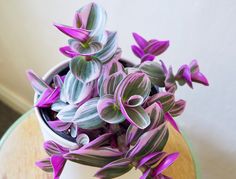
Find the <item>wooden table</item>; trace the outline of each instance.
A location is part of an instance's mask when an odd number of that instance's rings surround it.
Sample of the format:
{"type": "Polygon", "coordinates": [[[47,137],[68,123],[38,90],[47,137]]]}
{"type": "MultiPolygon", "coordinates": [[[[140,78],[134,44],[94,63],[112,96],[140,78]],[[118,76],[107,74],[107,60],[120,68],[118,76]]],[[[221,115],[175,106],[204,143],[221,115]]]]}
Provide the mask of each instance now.
{"type": "MultiPolygon", "coordinates": [[[[0,144],[0,179],[48,179],[52,178],[52,175],[44,172],[37,168],[34,163],[38,160],[46,157],[46,153],[44,151],[42,147],[43,140],[37,120],[33,110],[31,110],[24,115],[13,124],[13,125],[2,138],[0,144]]],[[[190,149],[183,136],[179,134],[169,125],[170,131],[170,136],[167,144],[164,150],[167,152],[173,152],[180,151],[180,156],[176,162],[164,172],[166,175],[171,176],[175,179],[193,179],[198,178],[196,172],[196,168],[190,149]]]]}

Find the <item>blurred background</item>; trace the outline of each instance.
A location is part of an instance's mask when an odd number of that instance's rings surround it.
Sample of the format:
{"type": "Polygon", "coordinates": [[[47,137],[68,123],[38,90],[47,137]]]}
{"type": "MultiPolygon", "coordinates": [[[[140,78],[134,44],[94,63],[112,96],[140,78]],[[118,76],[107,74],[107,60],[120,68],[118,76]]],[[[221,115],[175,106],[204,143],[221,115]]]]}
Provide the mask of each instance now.
{"type": "MultiPolygon", "coordinates": [[[[95,2],[99,3],[107,10],[108,16],[107,29],[118,31],[120,46],[123,50],[123,57],[137,63],[137,59],[131,52],[130,47],[134,42],[131,33],[136,31],[148,39],[153,38],[170,40],[170,46],[166,53],[158,57],[168,65],[172,65],[175,72],[183,63],[188,63],[193,59],[197,59],[203,72],[208,78],[211,86],[207,88],[196,84],[193,91],[187,87],[179,88],[177,97],[187,100],[187,108],[183,115],[176,120],[185,132],[192,144],[193,150],[201,167],[202,179],[231,179],[236,178],[236,107],[235,103],[236,79],[236,0],[187,0],[183,1],[171,0],[129,0],[105,1],[100,0],[95,2]]],[[[65,59],[63,55],[59,53],[58,48],[66,44],[68,38],[54,27],[51,23],[56,22],[71,25],[75,10],[90,1],[80,0],[32,0],[0,0],[0,122],[1,134],[22,114],[29,110],[33,104],[33,92],[26,78],[25,70],[31,68],[40,75],[44,74],[53,66],[65,59]]]]}

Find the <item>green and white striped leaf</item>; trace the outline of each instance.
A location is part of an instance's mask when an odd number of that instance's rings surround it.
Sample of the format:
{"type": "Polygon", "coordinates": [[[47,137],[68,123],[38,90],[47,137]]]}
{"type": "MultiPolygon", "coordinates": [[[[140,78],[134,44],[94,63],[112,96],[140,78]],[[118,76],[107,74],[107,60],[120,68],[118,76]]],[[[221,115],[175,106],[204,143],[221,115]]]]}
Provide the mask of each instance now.
{"type": "Polygon", "coordinates": [[[57,117],[58,119],[64,122],[73,122],[74,117],[76,112],[78,108],[77,106],[73,105],[68,105],[66,106],[61,110],[58,112],[57,117]]]}
{"type": "Polygon", "coordinates": [[[102,66],[101,62],[97,59],[95,58],[89,59],[91,60],[86,60],[86,57],[85,57],[79,56],[81,57],[77,57],[73,58],[71,62],[70,63],[70,69],[73,75],[79,80],[84,83],[87,83],[92,81],[98,78],[101,72],[102,66]]]}
{"type": "Polygon", "coordinates": [[[118,46],[117,33],[115,32],[108,32],[108,38],[106,43],[102,50],[95,54],[95,58],[96,56],[102,63],[106,63],[110,60],[112,59],[112,58],[115,54],[117,50],[118,46]]]}
{"type": "Polygon", "coordinates": [[[152,61],[147,61],[142,63],[141,63],[139,67],[139,69],[149,76],[150,79],[153,85],[156,85],[160,87],[164,87],[165,85],[165,74],[162,67],[159,63],[152,61]]]}
{"type": "Polygon", "coordinates": [[[145,109],[145,112],[149,115],[150,119],[150,125],[146,128],[144,130],[140,129],[133,125],[130,125],[128,129],[127,128],[126,137],[126,145],[134,145],[142,134],[150,130],[154,129],[158,127],[165,122],[164,117],[164,113],[162,109],[157,103],[153,103],[153,104],[145,109]]]}
{"type": "Polygon", "coordinates": [[[183,112],[185,108],[186,104],[186,101],[185,101],[181,99],[177,101],[176,101],[173,107],[169,112],[171,115],[171,116],[175,117],[180,116],[183,112]]]}
{"type": "Polygon", "coordinates": [[[76,78],[70,71],[66,75],[64,83],[62,87],[60,98],[63,102],[67,102],[71,104],[77,104],[79,103],[90,96],[91,96],[91,92],[93,91],[94,85],[94,81],[86,84],[77,79],[76,78]]]}
{"type": "Polygon", "coordinates": [[[122,158],[124,159],[119,159],[108,164],[99,170],[95,175],[95,177],[102,178],[115,178],[120,176],[130,171],[133,167],[130,160],[126,158],[122,158]]]}
{"type": "Polygon", "coordinates": [[[76,150],[70,152],[62,156],[64,157],[64,158],[72,161],[78,163],[85,165],[96,167],[100,167],[100,168],[122,157],[123,153],[117,150],[118,149],[113,149],[109,147],[99,147],[101,148],[91,149],[83,149],[83,148],[76,150]]]}
{"type": "Polygon", "coordinates": [[[67,104],[64,102],[60,100],[57,100],[56,102],[52,104],[51,109],[56,112],[58,112],[68,105],[69,104],[67,104]]]}
{"type": "Polygon", "coordinates": [[[131,107],[121,104],[120,107],[122,113],[125,118],[133,125],[141,129],[145,129],[146,127],[150,125],[150,118],[143,108],[144,107],[139,106],[133,107],[131,107]]]}
{"type": "Polygon", "coordinates": [[[98,112],[97,107],[99,98],[93,98],[87,101],[79,107],[75,114],[73,121],[75,123],[76,123],[79,128],[86,129],[96,129],[101,127],[104,123],[101,119],[98,112]]]}
{"type": "Polygon", "coordinates": [[[112,124],[120,123],[124,121],[125,119],[116,103],[113,96],[111,95],[105,95],[99,99],[97,109],[98,107],[98,112],[100,116],[101,119],[106,122],[112,124]]]}
{"type": "MultiPolygon", "coordinates": [[[[151,83],[148,77],[145,73],[140,72],[136,72],[126,76],[123,81],[119,84],[116,91],[115,92],[115,96],[116,100],[121,102],[121,103],[125,103],[131,96],[138,95],[142,96],[145,100],[149,95],[151,90],[151,83]],[[121,100],[118,99],[121,98],[121,100]]],[[[122,104],[118,104],[120,105],[122,104]]]]}
{"type": "Polygon", "coordinates": [[[150,153],[155,152],[162,151],[167,142],[169,134],[168,131],[168,129],[165,123],[160,126],[152,130],[146,132],[140,137],[135,145],[132,149],[130,149],[126,155],[127,158],[139,159],[144,156],[150,153]]]}
{"type": "Polygon", "coordinates": [[[127,75],[122,71],[118,72],[117,72],[107,77],[103,82],[100,89],[99,94],[100,96],[109,95],[107,94],[114,95],[116,89],[119,84],[124,78],[127,75]]]}
{"type": "Polygon", "coordinates": [[[156,103],[156,102],[161,104],[163,108],[164,112],[167,112],[174,106],[175,102],[175,98],[173,93],[165,92],[162,92],[158,93],[152,96],[147,100],[147,104],[148,106],[154,103],[156,103]]]}

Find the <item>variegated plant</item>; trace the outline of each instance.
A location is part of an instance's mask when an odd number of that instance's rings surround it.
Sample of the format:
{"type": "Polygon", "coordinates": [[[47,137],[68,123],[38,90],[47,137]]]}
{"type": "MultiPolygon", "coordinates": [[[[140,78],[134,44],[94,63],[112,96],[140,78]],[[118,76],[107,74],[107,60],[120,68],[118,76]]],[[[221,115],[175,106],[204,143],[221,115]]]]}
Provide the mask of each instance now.
{"type": "Polygon", "coordinates": [[[167,154],[163,149],[167,142],[169,133],[168,132],[167,121],[180,133],[174,118],[182,114],[186,103],[183,99],[175,100],[175,93],[178,84],[181,86],[186,84],[192,88],[194,82],[208,85],[207,79],[200,71],[196,59],[189,64],[181,66],[175,75],[171,67],[167,68],[163,61],[153,60],[169,47],[169,41],[162,41],[154,39],[147,40],[136,33],[132,33],[137,44],[132,46],[132,51],[140,60],[140,64],[134,66],[121,60],[121,51],[117,43],[117,33],[105,30],[107,16],[105,10],[95,3],[91,3],[78,10],[75,14],[73,26],[54,24],[58,29],[70,37],[68,45],[60,48],[61,52],[71,59],[68,65],[69,69],[67,73],[63,75],[56,74],[51,82],[44,81],[30,69],[27,74],[33,88],[38,96],[35,106],[41,109],[48,108],[52,113],[48,125],[54,130],[70,136],[77,143],[77,147],[72,149],[66,147],[53,141],[45,141],[44,148],[50,156],[36,163],[38,167],[45,171],[54,173],[54,179],[59,177],[67,160],[90,166],[102,168],[94,175],[99,178],[114,178],[123,175],[134,167],[144,172],[140,179],[169,179],[161,173],[179,157],[178,152],[167,154]]]}

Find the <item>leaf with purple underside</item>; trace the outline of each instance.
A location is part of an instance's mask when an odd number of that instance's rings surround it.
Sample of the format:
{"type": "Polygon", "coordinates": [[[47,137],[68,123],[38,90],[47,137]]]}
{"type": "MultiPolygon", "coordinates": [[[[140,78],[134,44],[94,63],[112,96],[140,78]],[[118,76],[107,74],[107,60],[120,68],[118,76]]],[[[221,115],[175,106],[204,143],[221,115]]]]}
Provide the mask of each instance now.
{"type": "Polygon", "coordinates": [[[96,129],[101,127],[104,123],[101,119],[98,112],[97,107],[99,99],[98,97],[94,98],[93,98],[87,101],[79,107],[74,116],[73,121],[79,128],[86,129],[96,129]]]}
{"type": "Polygon", "coordinates": [[[54,179],[59,179],[60,176],[63,170],[64,166],[66,162],[66,161],[62,156],[58,155],[52,155],[51,158],[51,162],[53,169],[53,174],[54,172],[53,176],[54,174],[54,179]]]}
{"type": "Polygon", "coordinates": [[[176,75],[175,74],[175,78],[181,86],[185,84],[186,83],[187,83],[189,87],[193,88],[192,84],[191,75],[190,69],[188,65],[182,65],[179,69],[176,75]]]}
{"type": "Polygon", "coordinates": [[[113,96],[111,95],[105,95],[99,99],[97,107],[100,118],[106,122],[112,124],[123,122],[125,119],[116,103],[113,96]]]}
{"type": "Polygon", "coordinates": [[[156,164],[166,153],[164,152],[153,152],[155,153],[151,153],[143,157],[139,162],[137,168],[139,168],[143,166],[144,165],[151,167],[151,166],[156,164]]]}
{"type": "Polygon", "coordinates": [[[66,46],[59,48],[59,51],[64,55],[70,58],[73,58],[80,55],[79,53],[75,51],[69,46],[66,46]]]}
{"type": "Polygon", "coordinates": [[[77,104],[79,103],[90,96],[91,96],[91,92],[93,91],[94,85],[94,81],[89,83],[83,83],[74,77],[74,75],[70,72],[68,72],[65,78],[65,80],[61,90],[60,100],[64,101],[62,102],[67,102],[71,104],[77,104]]]}
{"type": "Polygon", "coordinates": [[[51,163],[50,158],[47,158],[36,162],[35,165],[44,171],[49,172],[53,172],[53,168],[51,163]]]}
{"type": "Polygon", "coordinates": [[[76,39],[82,42],[86,42],[84,41],[88,40],[89,36],[91,32],[89,30],[73,27],[68,26],[60,24],[54,23],[54,26],[63,33],[69,36],[74,39],[76,39]]]}
{"type": "Polygon", "coordinates": [[[148,44],[144,49],[145,52],[151,54],[155,56],[157,56],[161,54],[166,51],[169,46],[169,41],[162,41],[154,40],[150,40],[148,43],[148,44]]]}
{"type": "Polygon", "coordinates": [[[169,112],[171,115],[171,116],[175,117],[180,116],[183,112],[186,106],[186,101],[185,101],[181,99],[177,101],[176,100],[175,104],[169,112]]]}
{"type": "Polygon", "coordinates": [[[48,121],[48,125],[53,129],[57,131],[65,131],[71,127],[71,123],[70,122],[66,122],[58,120],[53,120],[55,121],[48,121]]]}
{"type": "Polygon", "coordinates": [[[33,72],[33,70],[27,70],[26,72],[29,82],[30,80],[31,85],[35,92],[37,92],[39,94],[43,93],[44,91],[48,89],[52,89],[46,82],[33,72]]]}
{"type": "Polygon", "coordinates": [[[58,87],[54,89],[48,88],[40,95],[36,102],[35,106],[38,107],[43,107],[41,108],[49,107],[59,99],[60,95],[60,87],[58,87]]]}
{"type": "Polygon", "coordinates": [[[160,174],[171,165],[176,161],[179,156],[179,153],[173,153],[168,155],[167,155],[155,168],[152,174],[153,177],[154,175],[154,177],[159,175],[160,174]]]}
{"type": "Polygon", "coordinates": [[[180,131],[178,125],[168,111],[167,113],[165,113],[164,117],[166,121],[168,121],[176,130],[177,131],[180,133],[180,131]]]}
{"type": "Polygon", "coordinates": [[[44,142],[44,148],[48,155],[51,156],[57,154],[63,154],[69,152],[69,149],[62,146],[53,141],[49,140],[49,141],[44,142]]]}
{"type": "Polygon", "coordinates": [[[76,78],[84,83],[87,83],[92,81],[98,78],[100,74],[102,66],[100,61],[98,59],[94,58],[90,59],[91,60],[86,60],[86,57],[84,57],[80,56],[80,57],[73,58],[71,62],[70,63],[70,69],[72,73],[76,78]]]}
{"type": "Polygon", "coordinates": [[[199,66],[196,60],[194,60],[190,63],[189,67],[190,65],[191,77],[192,81],[208,86],[209,84],[207,79],[200,71],[199,66]]]}
{"type": "Polygon", "coordinates": [[[140,178],[141,179],[151,179],[149,175],[150,175],[151,171],[151,168],[150,168],[146,170],[140,178]]]}
{"type": "Polygon", "coordinates": [[[97,172],[96,171],[95,177],[102,178],[115,178],[120,176],[130,171],[133,167],[130,160],[125,158],[121,158],[123,159],[119,159],[108,164],[102,168],[97,172]]]}
{"type": "Polygon", "coordinates": [[[173,93],[165,92],[162,92],[158,93],[150,97],[147,101],[147,105],[150,105],[157,102],[161,104],[163,108],[164,112],[167,112],[174,106],[175,102],[175,98],[173,93]]]}
{"type": "Polygon", "coordinates": [[[136,42],[139,46],[140,48],[144,49],[148,44],[148,43],[143,37],[136,33],[133,33],[133,36],[136,42]]]}
{"type": "Polygon", "coordinates": [[[163,69],[159,63],[152,61],[147,61],[140,64],[139,69],[146,74],[147,74],[150,79],[152,83],[153,84],[158,86],[163,87],[166,85],[164,84],[165,78],[165,74],[163,70],[163,69]]]}
{"type": "Polygon", "coordinates": [[[133,52],[137,57],[141,59],[144,55],[144,54],[143,50],[136,46],[137,45],[132,45],[131,48],[133,52]]]}
{"type": "Polygon", "coordinates": [[[76,150],[70,152],[64,155],[65,158],[74,162],[86,165],[97,167],[102,167],[110,163],[111,162],[116,160],[122,157],[123,153],[117,150],[118,149],[113,149],[109,147],[99,147],[101,148],[91,149],[83,149],[83,148],[76,150]]]}
{"type": "Polygon", "coordinates": [[[127,158],[135,158],[139,159],[144,156],[150,153],[155,152],[162,151],[168,139],[169,133],[168,134],[168,129],[165,123],[152,130],[145,132],[139,139],[133,148],[128,151],[126,155],[127,158]]]}

